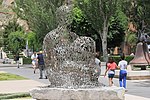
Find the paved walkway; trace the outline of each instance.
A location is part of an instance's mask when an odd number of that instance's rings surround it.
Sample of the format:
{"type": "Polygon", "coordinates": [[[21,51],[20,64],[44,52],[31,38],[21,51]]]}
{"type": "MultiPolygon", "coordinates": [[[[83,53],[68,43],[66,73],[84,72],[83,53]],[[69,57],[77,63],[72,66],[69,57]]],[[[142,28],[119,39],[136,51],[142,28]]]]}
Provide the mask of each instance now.
{"type": "MultiPolygon", "coordinates": [[[[150,100],[150,94],[149,96],[150,90],[150,83],[149,85],[150,80],[127,80],[127,92],[125,94],[125,100],[150,100]],[[143,84],[143,86],[140,85],[143,84]]],[[[108,78],[103,76],[102,75],[99,79],[99,81],[107,86],[108,86],[108,78]]],[[[119,87],[119,84],[118,79],[115,78],[113,79],[114,85],[119,87]]]]}
{"type": "Polygon", "coordinates": [[[27,92],[33,88],[40,86],[45,86],[45,84],[32,80],[15,80],[11,81],[1,81],[0,84],[0,93],[16,93],[23,92],[27,92]]]}
{"type": "MultiPolygon", "coordinates": [[[[31,66],[32,65],[24,65],[19,67],[21,68],[17,68],[17,66],[13,65],[15,66],[7,65],[7,66],[0,64],[0,73],[1,71],[10,73],[15,74],[28,78],[30,80],[21,80],[5,81],[0,81],[0,93],[10,93],[25,92],[29,92],[30,89],[35,88],[39,86],[45,86],[49,85],[49,83],[48,79],[39,79],[39,70],[36,71],[36,74],[33,74],[33,70],[31,66]]],[[[125,96],[125,100],[150,100],[150,80],[128,80],[127,82],[127,86],[128,92],[126,92],[125,96]]],[[[106,85],[108,85],[108,80],[102,76],[100,77],[100,81],[106,85]]],[[[118,79],[114,79],[114,83],[117,87],[118,85],[118,79]]]]}

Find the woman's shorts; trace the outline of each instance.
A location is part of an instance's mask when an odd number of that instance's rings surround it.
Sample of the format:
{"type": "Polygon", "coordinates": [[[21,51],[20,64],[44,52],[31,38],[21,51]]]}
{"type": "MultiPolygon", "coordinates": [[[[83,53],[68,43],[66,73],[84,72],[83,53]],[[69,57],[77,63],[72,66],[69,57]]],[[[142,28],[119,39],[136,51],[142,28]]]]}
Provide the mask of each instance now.
{"type": "Polygon", "coordinates": [[[108,78],[114,78],[114,74],[108,74],[108,78]]]}
{"type": "Polygon", "coordinates": [[[32,61],[32,64],[35,65],[37,63],[34,61],[32,61]]]}
{"type": "Polygon", "coordinates": [[[33,67],[37,67],[37,62],[33,61],[32,60],[33,67]]]}

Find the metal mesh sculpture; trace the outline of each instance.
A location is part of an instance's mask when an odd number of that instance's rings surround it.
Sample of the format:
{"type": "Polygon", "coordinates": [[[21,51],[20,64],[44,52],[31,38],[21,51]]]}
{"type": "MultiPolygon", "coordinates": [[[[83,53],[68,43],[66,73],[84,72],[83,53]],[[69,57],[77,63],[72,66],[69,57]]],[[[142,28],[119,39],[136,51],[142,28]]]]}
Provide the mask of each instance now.
{"type": "Polygon", "coordinates": [[[57,11],[58,23],[58,27],[47,34],[44,39],[44,43],[45,55],[46,55],[45,60],[46,69],[48,77],[49,80],[51,84],[50,86],[59,87],[73,88],[84,87],[89,87],[97,85],[97,81],[95,81],[96,77],[94,77],[94,73],[95,67],[94,61],[95,47],[95,43],[93,39],[89,37],[80,37],[75,34],[76,33],[71,32],[67,29],[67,25],[69,25],[71,23],[72,19],[71,20],[72,12],[71,14],[72,9],[72,5],[67,6],[65,5],[63,6],[61,6],[57,11]]]}

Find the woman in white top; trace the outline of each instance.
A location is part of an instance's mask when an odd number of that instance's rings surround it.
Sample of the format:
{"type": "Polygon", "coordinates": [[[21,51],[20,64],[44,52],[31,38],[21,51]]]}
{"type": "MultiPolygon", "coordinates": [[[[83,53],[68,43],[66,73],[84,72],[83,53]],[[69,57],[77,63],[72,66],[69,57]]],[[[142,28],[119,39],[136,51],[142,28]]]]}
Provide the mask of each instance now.
{"type": "Polygon", "coordinates": [[[126,82],[127,72],[126,68],[127,70],[127,61],[123,60],[125,59],[125,55],[123,53],[121,56],[121,60],[118,64],[119,68],[120,68],[119,81],[120,87],[122,87],[126,88],[126,82]]]}
{"type": "Polygon", "coordinates": [[[37,67],[37,55],[35,51],[34,53],[31,57],[32,61],[32,66],[34,70],[34,75],[37,67]]]}

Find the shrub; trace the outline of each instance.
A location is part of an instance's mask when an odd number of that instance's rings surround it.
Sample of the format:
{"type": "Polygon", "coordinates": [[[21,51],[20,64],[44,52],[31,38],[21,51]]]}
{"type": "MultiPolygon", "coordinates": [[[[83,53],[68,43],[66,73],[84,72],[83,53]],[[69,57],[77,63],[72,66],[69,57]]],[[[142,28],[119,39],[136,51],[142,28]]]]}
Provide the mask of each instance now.
{"type": "Polygon", "coordinates": [[[7,54],[7,57],[10,59],[14,59],[14,55],[10,54],[7,54]]]}
{"type": "Polygon", "coordinates": [[[26,58],[24,56],[23,60],[23,64],[31,64],[32,61],[30,57],[26,58]]]}
{"type": "Polygon", "coordinates": [[[133,56],[126,56],[125,60],[128,62],[129,65],[129,62],[135,57],[133,56]]]}
{"type": "MultiPolygon", "coordinates": [[[[113,57],[114,61],[118,64],[121,59],[119,55],[117,56],[110,56],[108,57],[113,57]]],[[[129,65],[129,62],[135,57],[133,56],[125,56],[125,59],[128,63],[129,65]]],[[[102,61],[103,61],[103,56],[99,59],[102,61]]]]}

